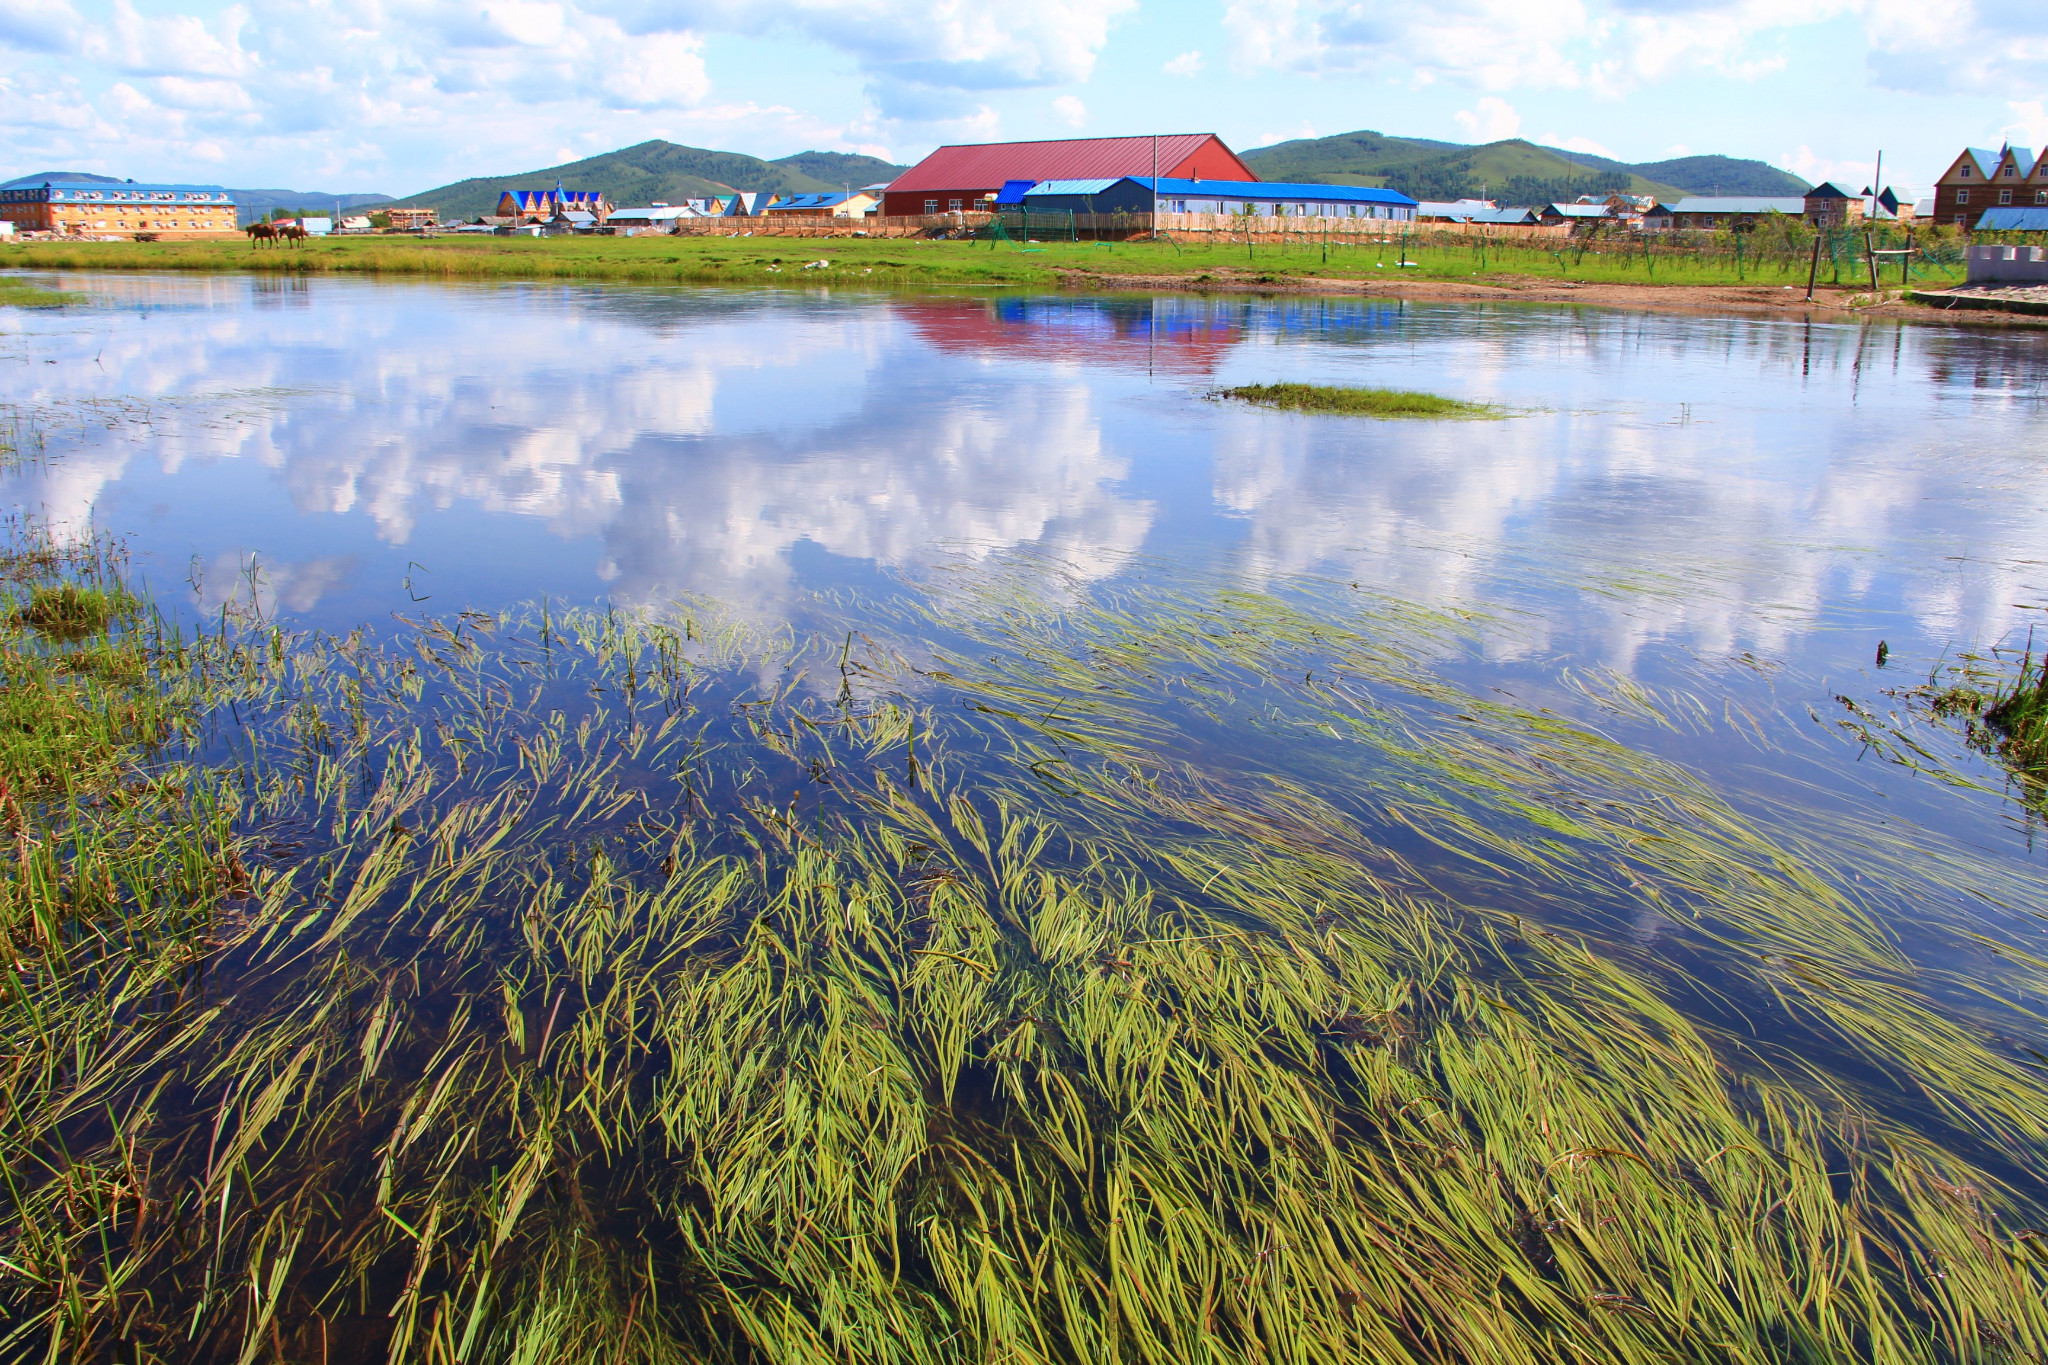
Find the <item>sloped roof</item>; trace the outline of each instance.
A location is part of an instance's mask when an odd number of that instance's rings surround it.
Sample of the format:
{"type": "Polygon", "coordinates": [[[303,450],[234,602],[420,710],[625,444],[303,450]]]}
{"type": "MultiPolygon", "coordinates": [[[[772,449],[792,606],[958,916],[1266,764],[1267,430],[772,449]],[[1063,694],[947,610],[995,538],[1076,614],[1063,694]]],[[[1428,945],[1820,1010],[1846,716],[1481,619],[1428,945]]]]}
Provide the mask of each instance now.
{"type": "Polygon", "coordinates": [[[1164,135],[942,146],[889,184],[891,193],[1003,186],[1006,181],[1027,177],[1039,181],[1149,175],[1155,163],[1163,170],[1175,168],[1214,143],[1242,173],[1244,181],[1258,178],[1212,133],[1164,135]]]}
{"type": "Polygon", "coordinates": [[[1525,207],[1507,207],[1492,209],[1483,209],[1472,211],[1468,221],[1484,224],[1527,224],[1535,221],[1537,214],[1533,208],[1525,207]]]}
{"type": "Polygon", "coordinates": [[[2007,152],[2011,154],[2014,160],[2018,178],[2030,177],[2038,163],[2033,151],[2027,148],[2008,145],[2001,154],[2000,161],[2007,152]]]}
{"type": "MultiPolygon", "coordinates": [[[[1369,203],[1414,206],[1416,201],[1396,191],[1374,187],[1289,182],[1201,180],[1159,177],[1157,192],[1163,196],[1185,197],[1212,197],[1245,200],[1270,201],[1297,200],[1330,203],[1369,203]]],[[[1126,177],[1149,190],[1153,182],[1149,174],[1126,177]]]]}
{"type": "Polygon", "coordinates": [[[1826,199],[1844,200],[1861,197],[1852,195],[1835,185],[1830,181],[1825,181],[1805,192],[1805,200],[1826,199]]]}
{"type": "Polygon", "coordinates": [[[1111,187],[1130,177],[1113,177],[1088,179],[1057,179],[1038,182],[1025,192],[1026,197],[1041,195],[1091,195],[1104,193],[1111,187]]]}
{"type": "Polygon", "coordinates": [[[1804,197],[1686,197],[1670,207],[1672,212],[1680,214],[1754,214],[1779,213],[1791,216],[1803,216],[1805,209],[1804,197]]]}
{"type": "Polygon", "coordinates": [[[2011,206],[1987,208],[1980,217],[1976,226],[1980,231],[2007,231],[2048,232],[2048,208],[2011,206]]]}
{"type": "Polygon", "coordinates": [[[1561,217],[1583,219],[1604,219],[1615,216],[1605,204],[1570,204],[1552,203],[1545,206],[1542,212],[1554,213],[1561,217]]]}
{"type": "Polygon", "coordinates": [[[1993,171],[2001,158],[2001,154],[1980,148],[1966,147],[1963,154],[1973,160],[1980,175],[1991,179],[1993,171]]]}
{"type": "Polygon", "coordinates": [[[805,209],[816,209],[837,207],[847,202],[849,196],[843,191],[813,192],[778,196],[763,208],[762,212],[805,209]]]}

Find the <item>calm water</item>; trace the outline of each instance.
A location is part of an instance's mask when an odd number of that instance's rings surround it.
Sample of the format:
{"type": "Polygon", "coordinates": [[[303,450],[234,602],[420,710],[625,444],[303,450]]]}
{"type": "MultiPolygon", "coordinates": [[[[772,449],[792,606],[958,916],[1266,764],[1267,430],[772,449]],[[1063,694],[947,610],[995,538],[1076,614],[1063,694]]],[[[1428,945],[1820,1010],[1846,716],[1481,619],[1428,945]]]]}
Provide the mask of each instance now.
{"type": "MultiPolygon", "coordinates": [[[[806,623],[821,595],[914,596],[956,570],[1025,564],[1073,596],[1354,585],[1423,607],[1478,614],[1469,636],[1434,665],[1462,686],[1586,719],[1714,780],[1736,801],[1867,816],[1977,862],[2006,914],[2037,873],[2032,824],[1998,792],[1960,792],[1869,756],[1829,724],[1841,694],[1872,702],[1957,652],[2020,643],[2048,606],[2048,336],[1525,307],[1192,298],[942,297],[76,276],[54,282],[96,294],[94,309],[0,315],[0,400],[49,455],[0,494],[76,535],[91,526],[127,537],[158,596],[210,614],[254,584],[266,612],[340,629],[406,612],[502,607],[542,598],[646,604],[698,593],[765,620],[806,623]],[[1502,422],[1403,423],[1273,414],[1210,399],[1217,387],[1275,378],[1419,388],[1513,408],[1502,422]],[[1705,714],[1735,703],[1761,719],[1756,744],[1634,719],[1578,685],[1589,673],[1685,691],[1705,714]]],[[[1970,900],[1952,886],[1901,892],[1891,909],[1909,935],[1915,895],[1970,900]]]]}
{"type": "Polygon", "coordinates": [[[1880,637],[1902,661],[2009,637],[2048,604],[2048,450],[2041,441],[2048,339],[1992,333],[1553,309],[1176,298],[901,298],[539,286],[474,288],[330,281],[65,277],[104,300],[93,311],[8,315],[0,331],[0,399],[57,457],[4,494],[61,524],[129,535],[161,595],[196,580],[200,604],[216,606],[256,561],[278,608],[306,622],[344,626],[412,601],[485,608],[541,596],[644,602],[687,590],[767,613],[793,613],[814,589],[917,579],[936,565],[1033,551],[1098,586],[1168,574],[1256,588],[1308,574],[1365,582],[1419,603],[1510,611],[1495,654],[1642,669],[1646,651],[1721,657],[1747,650],[1818,676],[1867,664],[1880,637]],[[1413,387],[1509,405],[1523,415],[1497,424],[1402,424],[1268,414],[1207,400],[1214,387],[1280,378],[1413,387]]]}

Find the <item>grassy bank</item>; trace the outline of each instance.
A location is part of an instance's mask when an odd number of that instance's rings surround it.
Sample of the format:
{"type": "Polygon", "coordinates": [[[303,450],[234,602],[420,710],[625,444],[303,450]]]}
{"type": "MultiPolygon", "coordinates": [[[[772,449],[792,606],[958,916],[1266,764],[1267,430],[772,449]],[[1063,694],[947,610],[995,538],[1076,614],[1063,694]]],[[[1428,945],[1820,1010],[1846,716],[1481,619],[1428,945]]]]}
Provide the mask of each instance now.
{"type": "MultiPolygon", "coordinates": [[[[994,583],[1003,604],[866,605],[842,635],[759,631],[696,602],[661,612],[462,613],[375,637],[298,635],[232,610],[202,637],[170,633],[124,589],[118,554],[23,538],[5,561],[7,926],[6,1095],[0,1114],[0,1356],[63,1360],[939,1362],[2024,1360],[2048,1350],[2039,1189],[2013,1183],[2048,1147],[2048,1091],[2009,1038],[1938,1010],[1865,899],[1908,872],[1901,844],[1761,828],[1672,765],[1553,716],[1447,688],[1424,662],[1468,625],[1367,596],[1135,600],[1054,610],[994,583]],[[1773,1037],[1731,1035],[1674,1007],[1693,988],[1773,1014],[1773,1037]],[[928,638],[979,619],[958,649],[904,659],[874,637],[928,638]],[[1645,959],[1631,915],[1669,923],[1660,957],[1645,959]],[[1709,979],[1701,951],[1735,948],[1709,979]]],[[[1984,995],[2040,990],[2037,958],[1971,972],[1984,995]]]]}
{"type": "MultiPolygon", "coordinates": [[[[1811,261],[1801,239],[1768,244],[1736,237],[1688,243],[1526,243],[1409,235],[1329,237],[1307,234],[1283,244],[1228,242],[1036,243],[830,238],[329,238],[291,251],[224,242],[28,244],[0,250],[0,267],[383,274],[475,279],[566,279],[805,285],[1049,286],[1085,281],[1105,286],[1280,286],[1314,280],[1482,282],[1492,280],[1649,286],[1805,286],[1811,261]]],[[[1820,286],[1849,293],[1869,286],[1859,261],[1844,249],[1824,263],[1820,286]]],[[[1924,264],[1915,282],[1943,284],[1961,280],[1959,268],[1924,264]]]]}

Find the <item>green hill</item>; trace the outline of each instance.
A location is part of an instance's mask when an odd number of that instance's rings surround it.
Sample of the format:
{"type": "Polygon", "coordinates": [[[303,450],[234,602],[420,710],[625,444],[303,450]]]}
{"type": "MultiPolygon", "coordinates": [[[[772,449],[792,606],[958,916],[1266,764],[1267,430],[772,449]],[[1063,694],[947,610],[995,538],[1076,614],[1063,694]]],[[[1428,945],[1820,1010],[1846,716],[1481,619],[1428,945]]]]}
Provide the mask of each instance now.
{"type": "Polygon", "coordinates": [[[770,161],[743,154],[686,147],[658,139],[560,166],[473,178],[404,197],[395,203],[434,207],[444,220],[469,219],[492,213],[506,188],[551,189],[558,180],[567,188],[602,190],[615,205],[635,206],[725,194],[738,190],[788,193],[821,192],[893,179],[903,168],[872,157],[826,152],[805,152],[770,161]]]}
{"type": "Polygon", "coordinates": [[[1743,196],[1789,196],[1803,194],[1810,186],[1802,178],[1759,161],[1736,159],[1718,155],[1699,155],[1639,165],[1637,171],[1685,187],[1695,194],[1743,196]]]}
{"type": "Polygon", "coordinates": [[[1387,136],[1370,130],[1319,138],[1290,141],[1242,153],[1242,160],[1264,179],[1320,183],[1386,186],[1425,201],[1487,196],[1506,203],[1527,204],[1569,199],[1582,194],[1618,191],[1674,199],[1689,194],[1797,194],[1807,188],[1804,182],[1764,163],[1717,156],[1698,156],[1646,164],[1631,164],[1512,139],[1478,146],[1387,136]]]}

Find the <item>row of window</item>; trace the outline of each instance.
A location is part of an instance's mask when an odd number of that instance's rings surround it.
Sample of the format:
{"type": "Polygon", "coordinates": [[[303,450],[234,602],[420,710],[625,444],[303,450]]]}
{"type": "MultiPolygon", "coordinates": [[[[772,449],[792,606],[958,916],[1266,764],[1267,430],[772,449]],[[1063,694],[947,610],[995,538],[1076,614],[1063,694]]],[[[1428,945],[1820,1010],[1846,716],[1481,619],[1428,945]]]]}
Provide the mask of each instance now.
{"type": "MultiPolygon", "coordinates": [[[[2014,204],[2013,191],[2009,189],[2000,189],[1998,202],[2001,206],[2014,204]]],[[[1956,193],[1956,204],[1963,205],[1970,203],[1970,190],[1960,188],[1956,193]]],[[[2035,192],[2034,203],[2038,205],[2048,205],[2048,188],[2035,192]]]]}
{"type": "MultiPolygon", "coordinates": [[[[2003,166],[1999,173],[2002,178],[2015,178],[2017,175],[2016,166],[2008,164],[2003,166]]],[[[1959,178],[1971,178],[1973,174],[1973,168],[1967,161],[1959,167],[1959,178]]]]}

